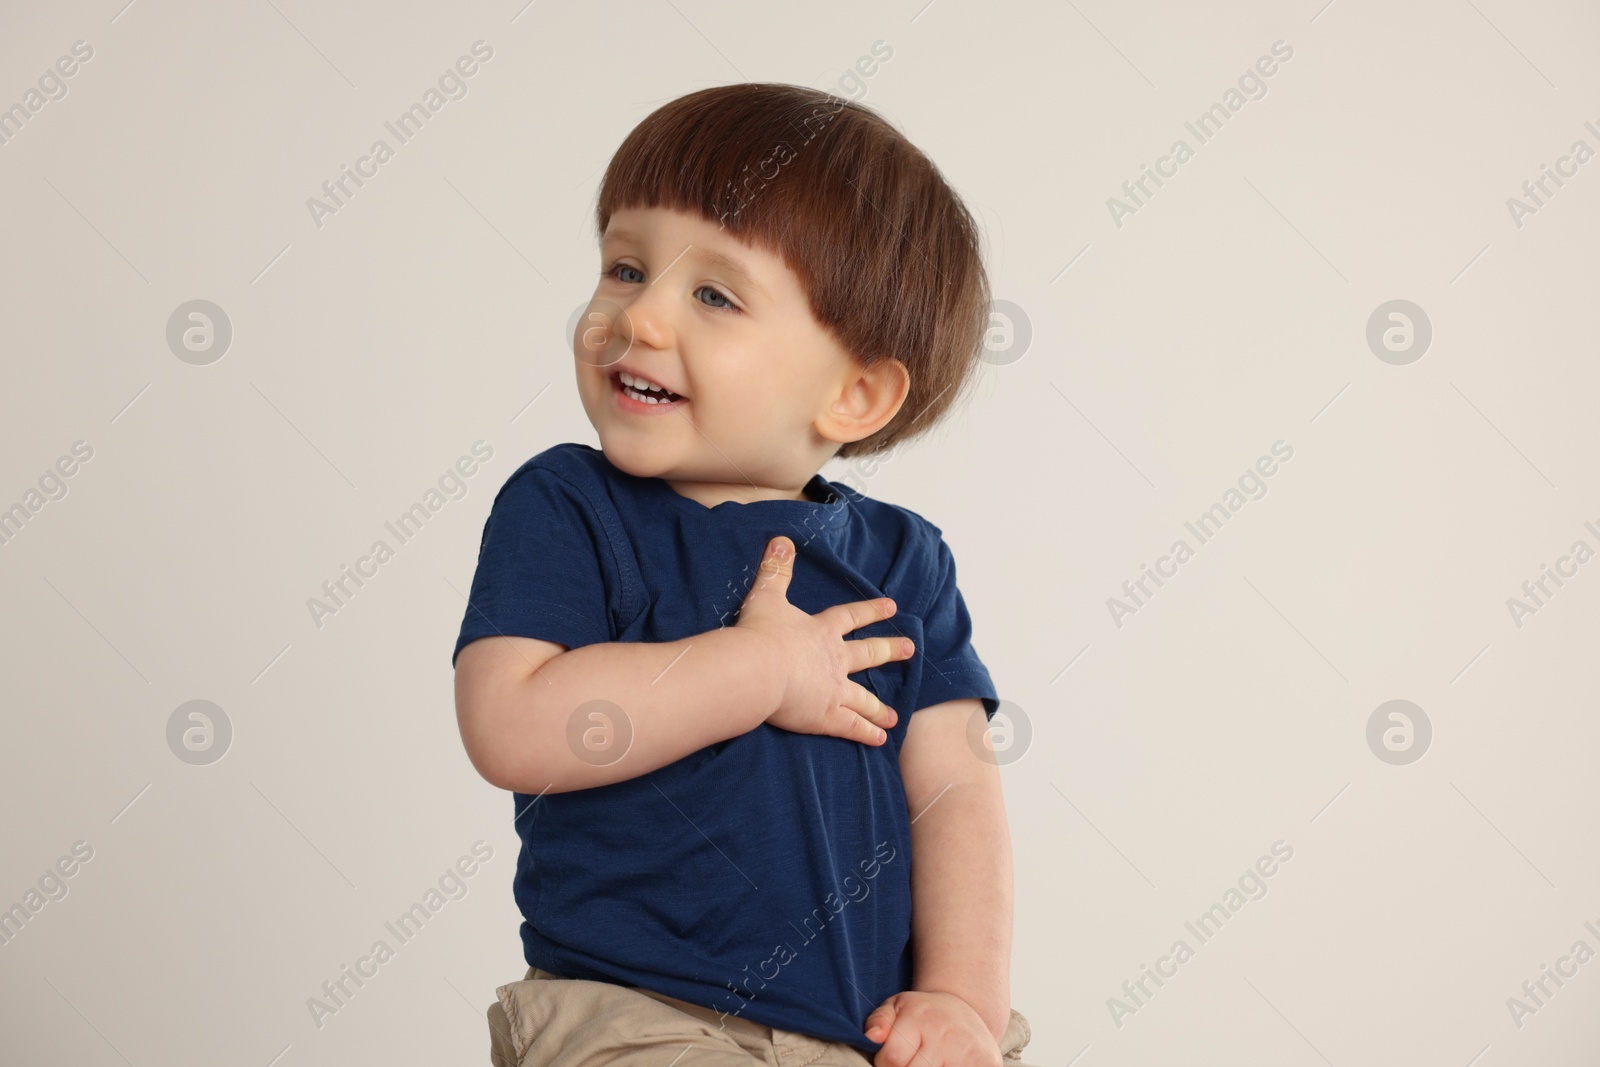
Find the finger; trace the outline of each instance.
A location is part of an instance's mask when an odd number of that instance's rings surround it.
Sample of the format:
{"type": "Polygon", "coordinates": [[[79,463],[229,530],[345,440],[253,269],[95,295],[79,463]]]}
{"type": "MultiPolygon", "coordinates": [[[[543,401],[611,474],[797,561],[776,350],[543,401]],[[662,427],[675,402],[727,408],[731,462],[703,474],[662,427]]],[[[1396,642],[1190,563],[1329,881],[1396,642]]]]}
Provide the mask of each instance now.
{"type": "Polygon", "coordinates": [[[874,1010],[868,1017],[864,1032],[865,1036],[870,1040],[882,1043],[892,1028],[896,1014],[892,1006],[885,1004],[874,1010]]]}
{"type": "Polygon", "coordinates": [[[910,639],[902,636],[888,637],[863,638],[847,642],[850,669],[845,673],[852,673],[892,661],[908,659],[915,655],[915,645],[910,639]]]}
{"type": "MultiPolygon", "coordinates": [[[[831,735],[875,746],[886,743],[886,732],[876,725],[857,708],[839,704],[831,711],[827,724],[827,732],[831,735]]],[[[877,700],[868,694],[871,700],[877,700]]]]}
{"type": "Polygon", "coordinates": [[[750,595],[754,595],[759,590],[770,590],[786,596],[789,583],[792,576],[795,556],[793,543],[789,538],[780,535],[769,540],[758,569],[759,582],[753,583],[750,595]]]}
{"type": "Polygon", "coordinates": [[[842,706],[854,713],[860,720],[884,729],[894,726],[898,721],[898,716],[892,707],[884,703],[868,688],[852,682],[853,688],[842,706]]]}
{"type": "Polygon", "coordinates": [[[863,713],[877,725],[886,729],[894,726],[900,720],[895,709],[885,703],[867,687],[858,685],[859,695],[858,704],[864,707],[863,713]]]}
{"type": "Polygon", "coordinates": [[[915,1067],[924,1062],[930,1062],[923,1036],[911,1020],[898,1018],[889,1028],[878,1055],[879,1061],[890,1067],[915,1067]]]}
{"type": "Polygon", "coordinates": [[[926,1058],[921,1035],[909,1021],[900,1019],[891,1009],[888,1020],[872,1031],[878,1036],[869,1035],[869,1039],[880,1042],[882,1046],[874,1058],[875,1067],[911,1067],[926,1058]]]}
{"type": "Polygon", "coordinates": [[[823,618],[842,635],[860,627],[891,617],[898,608],[891,598],[884,597],[833,606],[816,615],[823,618]]]}

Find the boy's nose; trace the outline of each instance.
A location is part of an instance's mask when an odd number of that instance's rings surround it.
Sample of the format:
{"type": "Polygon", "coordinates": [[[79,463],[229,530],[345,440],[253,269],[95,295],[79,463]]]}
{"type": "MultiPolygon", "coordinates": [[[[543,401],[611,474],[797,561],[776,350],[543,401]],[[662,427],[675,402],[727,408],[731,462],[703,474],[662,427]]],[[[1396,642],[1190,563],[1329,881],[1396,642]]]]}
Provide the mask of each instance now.
{"type": "Polygon", "coordinates": [[[654,348],[670,347],[673,331],[672,290],[667,286],[646,285],[624,306],[616,328],[624,343],[631,347],[635,342],[654,348]]]}

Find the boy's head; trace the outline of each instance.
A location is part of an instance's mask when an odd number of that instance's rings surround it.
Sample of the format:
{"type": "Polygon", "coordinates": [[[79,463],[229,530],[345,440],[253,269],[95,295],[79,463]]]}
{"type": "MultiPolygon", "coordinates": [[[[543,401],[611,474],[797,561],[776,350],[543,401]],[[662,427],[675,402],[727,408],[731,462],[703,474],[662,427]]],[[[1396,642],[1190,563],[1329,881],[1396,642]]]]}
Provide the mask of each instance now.
{"type": "Polygon", "coordinates": [[[934,424],[972,381],[988,321],[989,293],[976,224],[933,164],[873,110],[820,91],[784,84],[744,83],[697,91],[658,108],[631,132],[613,157],[602,182],[597,210],[602,274],[575,341],[580,394],[609,459],[630,473],[689,481],[799,485],[829,458],[873,454],[920,435],[934,424]],[[626,398],[620,373],[643,377],[681,396],[655,410],[626,398]]]}

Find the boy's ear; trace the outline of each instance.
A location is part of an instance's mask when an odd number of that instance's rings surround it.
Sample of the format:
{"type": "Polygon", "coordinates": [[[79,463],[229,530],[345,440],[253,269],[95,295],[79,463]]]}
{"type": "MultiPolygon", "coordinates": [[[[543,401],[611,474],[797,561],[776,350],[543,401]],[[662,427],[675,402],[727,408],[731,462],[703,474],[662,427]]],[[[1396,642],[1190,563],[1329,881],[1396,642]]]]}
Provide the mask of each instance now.
{"type": "Polygon", "coordinates": [[[878,431],[898,413],[909,391],[909,372],[901,361],[891,358],[880,359],[869,368],[852,359],[846,372],[840,380],[837,393],[814,423],[814,429],[825,439],[842,445],[863,439],[878,431]]]}

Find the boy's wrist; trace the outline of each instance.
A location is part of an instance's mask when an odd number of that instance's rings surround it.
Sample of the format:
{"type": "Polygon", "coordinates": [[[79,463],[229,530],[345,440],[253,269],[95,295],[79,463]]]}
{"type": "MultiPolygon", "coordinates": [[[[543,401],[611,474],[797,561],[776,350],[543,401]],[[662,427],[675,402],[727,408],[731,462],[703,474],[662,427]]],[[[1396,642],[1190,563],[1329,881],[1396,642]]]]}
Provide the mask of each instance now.
{"type": "Polygon", "coordinates": [[[1003,1002],[991,997],[988,1004],[966,983],[936,983],[930,984],[915,983],[913,987],[916,991],[949,995],[970,1007],[997,1042],[1002,1040],[1010,1021],[1010,1007],[1008,999],[1003,1002]]]}
{"type": "Polygon", "coordinates": [[[763,722],[781,707],[786,687],[786,679],[782,664],[782,654],[775,638],[758,630],[735,625],[722,628],[719,632],[735,635],[729,639],[729,647],[741,662],[752,664],[756,690],[755,701],[761,713],[759,722],[763,722]]]}

